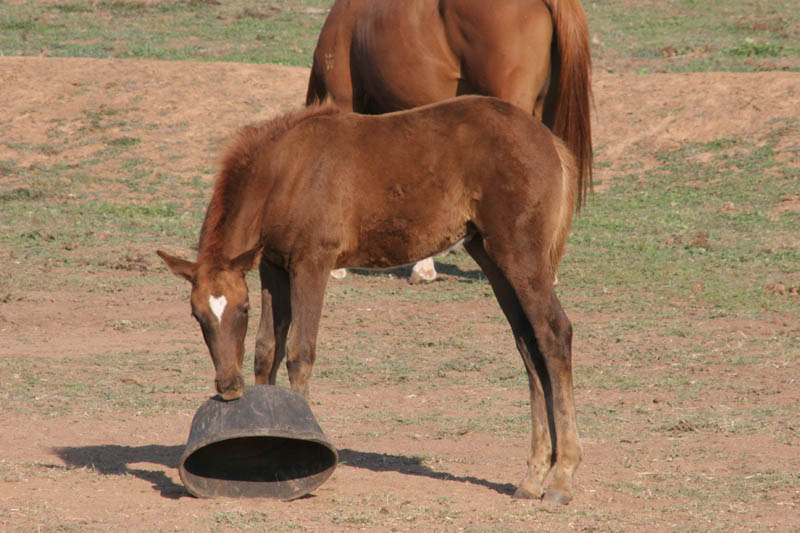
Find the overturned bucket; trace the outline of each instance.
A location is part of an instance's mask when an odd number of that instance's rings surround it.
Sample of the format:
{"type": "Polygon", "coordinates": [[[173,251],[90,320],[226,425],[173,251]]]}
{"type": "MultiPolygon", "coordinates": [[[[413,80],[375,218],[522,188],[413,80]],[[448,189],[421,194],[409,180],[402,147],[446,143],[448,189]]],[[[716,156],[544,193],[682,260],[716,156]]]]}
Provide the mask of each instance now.
{"type": "Polygon", "coordinates": [[[338,453],[327,439],[303,397],[287,388],[265,385],[256,385],[246,389],[242,397],[233,401],[224,401],[218,396],[210,399],[198,409],[193,420],[187,445],[180,461],[179,473],[184,485],[191,494],[198,497],[260,497],[288,500],[300,497],[316,489],[330,477],[338,463],[338,453]]]}

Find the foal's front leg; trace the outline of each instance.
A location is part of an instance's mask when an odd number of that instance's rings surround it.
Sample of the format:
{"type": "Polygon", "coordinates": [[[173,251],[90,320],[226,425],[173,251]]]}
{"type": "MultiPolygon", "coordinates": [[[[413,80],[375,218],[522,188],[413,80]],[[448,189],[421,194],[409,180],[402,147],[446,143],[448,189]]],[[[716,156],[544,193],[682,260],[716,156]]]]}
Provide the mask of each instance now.
{"type": "Polygon", "coordinates": [[[292,326],[288,336],[287,367],[291,388],[308,399],[308,384],[316,354],[316,341],[326,285],[333,262],[324,262],[318,261],[313,264],[298,263],[291,273],[290,290],[290,298],[292,313],[292,326]]]}
{"type": "Polygon", "coordinates": [[[286,342],[289,326],[291,322],[291,310],[289,294],[289,278],[286,271],[263,260],[259,267],[262,289],[262,305],[261,316],[256,341],[254,362],[255,380],[256,384],[275,384],[277,372],[286,353],[286,342]]]}

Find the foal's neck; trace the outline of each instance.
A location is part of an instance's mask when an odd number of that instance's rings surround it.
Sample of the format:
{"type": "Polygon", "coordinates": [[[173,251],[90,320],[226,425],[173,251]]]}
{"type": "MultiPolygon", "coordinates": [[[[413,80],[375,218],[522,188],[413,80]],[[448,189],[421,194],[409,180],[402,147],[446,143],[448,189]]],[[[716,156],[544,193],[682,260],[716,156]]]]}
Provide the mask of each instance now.
{"type": "Polygon", "coordinates": [[[225,199],[220,196],[220,191],[216,188],[208,209],[201,232],[198,251],[198,259],[209,261],[231,260],[243,253],[251,250],[257,247],[261,238],[261,223],[264,197],[252,194],[247,187],[241,187],[236,190],[233,198],[225,199]]]}

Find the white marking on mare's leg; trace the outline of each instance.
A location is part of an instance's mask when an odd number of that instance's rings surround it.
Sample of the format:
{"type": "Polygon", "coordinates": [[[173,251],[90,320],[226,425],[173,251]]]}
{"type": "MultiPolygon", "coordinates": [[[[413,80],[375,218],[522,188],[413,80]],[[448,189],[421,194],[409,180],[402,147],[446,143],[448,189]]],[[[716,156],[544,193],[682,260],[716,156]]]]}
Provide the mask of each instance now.
{"type": "Polygon", "coordinates": [[[330,275],[333,278],[338,280],[343,279],[345,278],[347,274],[347,270],[344,268],[339,268],[341,269],[337,269],[331,270],[330,275]]]}
{"type": "Polygon", "coordinates": [[[415,264],[412,270],[409,281],[412,284],[420,283],[426,281],[433,281],[436,277],[435,267],[433,258],[427,258],[415,264]]]}
{"type": "Polygon", "coordinates": [[[223,295],[219,297],[209,296],[209,305],[212,312],[217,318],[220,324],[221,324],[224,311],[227,304],[227,298],[223,295]]]}

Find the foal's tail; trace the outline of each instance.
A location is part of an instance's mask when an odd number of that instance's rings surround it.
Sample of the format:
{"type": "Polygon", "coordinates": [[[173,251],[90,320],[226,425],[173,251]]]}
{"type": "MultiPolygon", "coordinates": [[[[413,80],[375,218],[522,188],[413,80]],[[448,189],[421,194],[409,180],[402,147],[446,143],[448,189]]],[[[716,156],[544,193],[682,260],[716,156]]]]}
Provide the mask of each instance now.
{"type": "Polygon", "coordinates": [[[543,122],[559,137],[564,140],[577,159],[578,176],[577,203],[579,208],[584,202],[592,180],[592,161],[593,157],[590,119],[591,83],[590,75],[591,61],[588,27],[585,13],[579,0],[544,0],[551,11],[554,29],[554,40],[551,51],[551,80],[543,111],[543,122]]]}
{"type": "Polygon", "coordinates": [[[557,212],[556,224],[550,250],[550,260],[552,276],[555,280],[558,265],[563,255],[566,241],[571,225],[576,203],[576,195],[580,190],[580,169],[578,162],[567,144],[554,134],[553,140],[557,154],[561,163],[561,189],[560,202],[557,212]]]}

